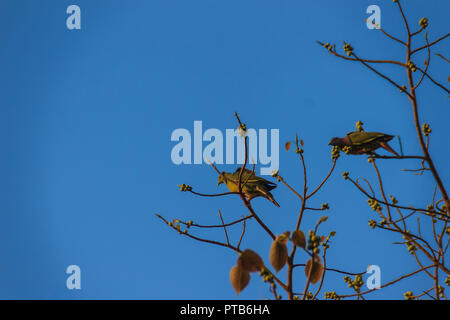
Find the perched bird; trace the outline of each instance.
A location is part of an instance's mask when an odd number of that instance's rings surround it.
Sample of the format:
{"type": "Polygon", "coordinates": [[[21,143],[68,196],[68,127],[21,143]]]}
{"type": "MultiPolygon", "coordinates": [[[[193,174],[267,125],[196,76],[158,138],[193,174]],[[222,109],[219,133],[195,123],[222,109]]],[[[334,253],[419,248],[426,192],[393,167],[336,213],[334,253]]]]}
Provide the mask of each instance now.
{"type": "Polygon", "coordinates": [[[387,150],[397,156],[399,156],[397,152],[391,148],[388,144],[389,141],[393,139],[394,136],[377,132],[363,132],[352,132],[348,133],[345,137],[341,138],[336,137],[331,139],[328,145],[338,146],[349,154],[362,154],[366,153],[368,154],[373,153],[377,148],[381,147],[387,150]]]}
{"type": "MultiPolygon", "coordinates": [[[[276,184],[255,175],[253,171],[244,168],[241,178],[241,185],[242,191],[248,201],[260,196],[265,198],[272,202],[275,206],[280,207],[276,201],[270,191],[276,188],[276,184]]],[[[239,176],[241,169],[239,166],[234,173],[223,172],[219,175],[218,180],[218,186],[224,182],[228,188],[231,192],[239,192],[239,176]]]]}

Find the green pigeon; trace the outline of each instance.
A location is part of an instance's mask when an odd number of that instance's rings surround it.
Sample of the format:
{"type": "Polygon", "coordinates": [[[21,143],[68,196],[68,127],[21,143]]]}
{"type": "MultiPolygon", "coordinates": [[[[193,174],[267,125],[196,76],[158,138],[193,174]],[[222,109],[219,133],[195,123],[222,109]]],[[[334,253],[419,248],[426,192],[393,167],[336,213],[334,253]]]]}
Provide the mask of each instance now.
{"type": "MultiPolygon", "coordinates": [[[[248,201],[260,196],[265,198],[272,202],[275,206],[280,207],[274,198],[270,191],[276,188],[276,184],[255,175],[253,171],[244,168],[241,178],[241,184],[242,190],[248,201]]],[[[228,188],[231,192],[239,192],[238,188],[239,176],[241,169],[239,166],[234,173],[223,172],[219,175],[218,180],[218,186],[224,182],[228,188]]]]}
{"type": "Polygon", "coordinates": [[[387,150],[397,156],[399,156],[397,152],[391,148],[388,144],[389,141],[393,139],[394,136],[382,133],[376,132],[352,132],[348,133],[345,137],[341,138],[336,137],[331,139],[328,145],[337,146],[341,148],[341,149],[348,148],[346,153],[351,154],[368,154],[373,153],[377,148],[381,147],[387,150]]]}

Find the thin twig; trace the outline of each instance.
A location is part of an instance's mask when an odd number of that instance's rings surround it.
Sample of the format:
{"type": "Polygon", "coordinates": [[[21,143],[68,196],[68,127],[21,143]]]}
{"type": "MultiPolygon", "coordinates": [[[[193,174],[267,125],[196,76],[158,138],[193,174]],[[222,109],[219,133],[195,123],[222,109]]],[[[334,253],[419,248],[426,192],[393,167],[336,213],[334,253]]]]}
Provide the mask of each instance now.
{"type": "MultiPolygon", "coordinates": [[[[325,270],[339,273],[349,275],[362,275],[366,273],[364,270],[364,272],[356,273],[349,272],[333,268],[330,268],[326,267],[325,270]]],[[[299,267],[304,267],[307,265],[305,264],[294,264],[293,266],[294,268],[299,267]]]]}
{"type": "MultiPolygon", "coordinates": [[[[415,85],[414,89],[417,89],[422,82],[428,70],[430,64],[431,54],[430,48],[431,47],[427,46],[428,56],[426,63],[425,69],[420,79],[416,85],[415,85]]],[[[425,33],[425,39],[427,44],[429,44],[428,39],[427,33],[425,33]]]]}
{"type": "Polygon", "coordinates": [[[324,185],[331,175],[334,170],[336,165],[337,159],[334,159],[333,162],[332,166],[328,174],[327,175],[315,190],[310,193],[310,194],[306,196],[306,199],[308,199],[313,196],[316,192],[320,190],[323,185],[324,185]]]}
{"type": "MultiPolygon", "coordinates": [[[[228,235],[227,231],[222,215],[220,210],[218,210],[220,219],[222,223],[223,227],[227,242],[227,244],[230,244],[228,235]]],[[[245,219],[244,222],[245,224],[245,219]]],[[[239,246],[238,247],[239,249],[239,246]]]]}
{"type": "Polygon", "coordinates": [[[432,42],[431,43],[415,49],[411,51],[411,55],[419,51],[428,47],[430,47],[445,39],[450,36],[450,33],[449,33],[445,35],[432,42]]]}
{"type": "Polygon", "coordinates": [[[241,235],[238,243],[237,248],[240,248],[241,243],[245,233],[246,229],[246,222],[244,219],[243,223],[243,227],[241,235]]]}

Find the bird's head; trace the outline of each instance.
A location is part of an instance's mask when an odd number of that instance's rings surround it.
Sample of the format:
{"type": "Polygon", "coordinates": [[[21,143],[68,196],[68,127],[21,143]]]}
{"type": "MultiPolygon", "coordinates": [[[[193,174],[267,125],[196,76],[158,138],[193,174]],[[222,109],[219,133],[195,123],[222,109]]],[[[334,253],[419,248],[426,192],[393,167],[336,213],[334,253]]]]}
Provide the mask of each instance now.
{"type": "Polygon", "coordinates": [[[219,186],[221,184],[226,182],[225,176],[225,172],[223,172],[219,175],[218,180],[218,181],[217,185],[219,186]]]}
{"type": "Polygon", "coordinates": [[[328,145],[336,146],[340,146],[342,143],[341,144],[341,139],[337,137],[335,137],[331,139],[328,145]]]}

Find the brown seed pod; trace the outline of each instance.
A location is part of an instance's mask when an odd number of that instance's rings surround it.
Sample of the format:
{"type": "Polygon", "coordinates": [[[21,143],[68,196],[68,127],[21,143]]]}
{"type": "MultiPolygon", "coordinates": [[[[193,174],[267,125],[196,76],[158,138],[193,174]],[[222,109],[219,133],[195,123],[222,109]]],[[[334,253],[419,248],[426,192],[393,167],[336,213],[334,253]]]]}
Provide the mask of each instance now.
{"type": "Polygon", "coordinates": [[[287,262],[288,258],[288,250],[286,244],[286,243],[283,238],[282,240],[278,239],[279,235],[273,242],[271,246],[270,253],[270,260],[271,264],[277,272],[282,269],[287,262]]]}
{"type": "Polygon", "coordinates": [[[304,248],[306,247],[306,239],[304,234],[301,230],[297,230],[293,232],[292,236],[292,240],[295,246],[298,246],[304,248]]]}
{"type": "Polygon", "coordinates": [[[255,272],[259,271],[264,267],[264,263],[262,259],[257,253],[250,249],[246,249],[246,250],[242,252],[237,261],[237,265],[247,272],[255,272]]]}
{"type": "Polygon", "coordinates": [[[234,265],[230,271],[230,281],[234,289],[238,295],[241,291],[245,289],[245,288],[248,284],[250,280],[250,273],[246,271],[240,267],[236,265],[235,267],[234,265]]]}
{"type": "Polygon", "coordinates": [[[305,267],[305,274],[308,278],[309,274],[310,274],[310,282],[313,284],[317,283],[321,278],[323,273],[323,266],[321,262],[321,259],[317,256],[315,257],[314,258],[314,263],[312,263],[313,259],[308,260],[305,267]],[[312,265],[311,275],[310,272],[311,266],[312,265]]]}

